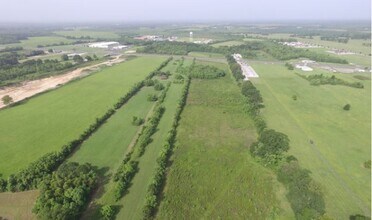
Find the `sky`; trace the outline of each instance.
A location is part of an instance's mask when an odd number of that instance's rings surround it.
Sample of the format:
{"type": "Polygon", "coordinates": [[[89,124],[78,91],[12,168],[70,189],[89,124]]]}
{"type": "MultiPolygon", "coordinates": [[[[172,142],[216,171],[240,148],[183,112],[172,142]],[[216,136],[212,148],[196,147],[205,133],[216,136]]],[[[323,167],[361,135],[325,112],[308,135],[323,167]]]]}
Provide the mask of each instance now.
{"type": "Polygon", "coordinates": [[[202,21],[247,21],[308,20],[371,20],[371,0],[0,0],[0,23],[5,22],[106,22],[114,21],[121,22],[162,21],[189,21],[193,22],[202,21]]]}

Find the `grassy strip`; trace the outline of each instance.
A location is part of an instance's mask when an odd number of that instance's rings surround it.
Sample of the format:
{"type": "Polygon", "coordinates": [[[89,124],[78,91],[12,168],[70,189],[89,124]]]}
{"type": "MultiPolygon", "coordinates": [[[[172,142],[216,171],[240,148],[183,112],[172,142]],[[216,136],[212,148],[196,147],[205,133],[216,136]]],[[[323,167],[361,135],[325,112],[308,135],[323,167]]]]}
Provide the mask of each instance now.
{"type": "Polygon", "coordinates": [[[191,80],[187,77],[186,83],[182,92],[181,100],[180,98],[172,126],[162,150],[159,155],[157,159],[158,166],[156,169],[154,177],[152,183],[148,187],[145,205],[143,208],[143,219],[153,219],[156,209],[160,203],[159,196],[163,188],[163,184],[165,179],[166,172],[166,168],[173,149],[174,144],[177,131],[178,121],[179,123],[180,116],[185,105],[191,80]]]}
{"type": "MultiPolygon", "coordinates": [[[[60,152],[56,152],[48,153],[43,156],[36,161],[32,163],[27,167],[16,174],[10,175],[7,182],[7,187],[1,187],[0,190],[4,191],[7,190],[14,192],[28,190],[37,188],[42,181],[46,175],[57,169],[63,162],[67,158],[72,154],[77,147],[87,139],[105,122],[122,106],[141,89],[144,85],[144,80],[139,83],[133,86],[133,88],[126,94],[114,105],[114,109],[108,109],[106,113],[102,116],[96,119],[96,121],[87,128],[80,137],[63,146],[60,152]]],[[[169,58],[158,67],[155,71],[150,73],[146,79],[152,78],[155,74],[157,70],[158,71],[168,64],[172,58],[169,58]]],[[[4,182],[3,180],[0,182],[4,182]]]]}
{"type": "Polygon", "coordinates": [[[156,103],[153,116],[151,117],[146,126],[144,126],[141,132],[136,141],[135,145],[138,148],[133,148],[131,152],[128,153],[124,159],[114,175],[114,180],[116,183],[114,192],[115,200],[117,201],[122,198],[125,193],[129,187],[131,181],[135,174],[138,170],[138,158],[142,156],[145,151],[146,146],[151,142],[151,137],[156,131],[156,129],[165,109],[161,104],[162,104],[166,96],[166,94],[170,86],[169,82],[166,87],[158,98],[158,102],[156,103]],[[132,155],[135,149],[135,155],[132,160],[132,155]]]}

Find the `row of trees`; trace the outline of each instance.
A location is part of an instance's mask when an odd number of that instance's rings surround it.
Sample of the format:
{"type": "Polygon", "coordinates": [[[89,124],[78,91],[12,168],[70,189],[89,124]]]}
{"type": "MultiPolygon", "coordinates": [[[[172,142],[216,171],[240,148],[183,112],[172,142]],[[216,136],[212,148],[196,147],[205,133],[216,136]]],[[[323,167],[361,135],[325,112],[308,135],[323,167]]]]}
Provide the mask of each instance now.
{"type": "Polygon", "coordinates": [[[160,200],[159,201],[159,196],[163,188],[166,175],[166,169],[171,155],[175,140],[180,116],[185,105],[191,80],[187,77],[186,83],[182,92],[173,121],[172,127],[168,134],[167,138],[162,150],[159,155],[157,159],[157,167],[152,181],[148,187],[147,192],[145,205],[143,208],[143,219],[150,219],[154,216],[156,209],[159,204],[160,200]]]}
{"type": "MultiPolygon", "coordinates": [[[[34,162],[30,164],[24,169],[15,174],[10,175],[7,181],[6,185],[7,185],[6,189],[13,192],[16,191],[21,191],[33,189],[37,188],[44,178],[58,168],[75,149],[92,134],[109,118],[123,105],[143,87],[144,81],[137,84],[114,105],[114,109],[109,109],[102,117],[96,118],[95,122],[90,125],[78,138],[63,146],[61,150],[57,152],[48,153],[43,156],[34,162]]],[[[164,67],[164,61],[157,70],[164,67]]],[[[148,77],[152,77],[154,73],[151,72],[148,77]]],[[[5,181],[0,178],[0,183],[5,181]]],[[[170,62],[169,58],[166,62],[170,62]]]]}
{"type": "Polygon", "coordinates": [[[64,164],[56,171],[46,177],[40,186],[40,194],[32,211],[41,219],[77,219],[88,200],[89,195],[97,181],[95,168],[88,164],[79,165],[78,163],[73,162],[64,164]]]}
{"type": "MultiPolygon", "coordinates": [[[[289,156],[285,153],[289,150],[289,139],[287,135],[272,129],[267,129],[266,123],[260,114],[260,110],[263,106],[263,100],[259,91],[250,81],[241,82],[241,92],[247,99],[248,112],[253,119],[259,134],[258,140],[250,146],[250,152],[253,157],[257,158],[259,162],[277,172],[278,178],[288,189],[287,197],[295,214],[297,219],[317,219],[325,213],[325,205],[323,195],[318,184],[311,178],[309,171],[301,168],[298,164],[297,159],[293,156],[289,156]]],[[[231,67],[233,65],[234,60],[230,58],[228,61],[231,67]]],[[[239,71],[236,68],[236,74],[237,76],[239,71]]],[[[238,83],[242,80],[237,77],[238,83]]]]}
{"type": "Polygon", "coordinates": [[[252,58],[257,57],[258,51],[263,51],[269,54],[275,58],[281,60],[287,60],[301,58],[305,57],[319,62],[323,62],[340,63],[347,64],[348,62],[344,59],[333,56],[327,54],[317,53],[313,51],[306,49],[295,48],[288,46],[280,44],[276,41],[266,40],[260,41],[250,41],[238,46],[224,46],[216,48],[208,45],[203,45],[191,43],[181,42],[155,42],[148,45],[138,50],[139,52],[146,53],[174,54],[177,55],[187,55],[190,51],[201,52],[205,52],[218,53],[222,54],[227,55],[235,53],[239,53],[243,56],[247,58],[252,58]]]}
{"type": "Polygon", "coordinates": [[[300,77],[305,79],[309,81],[311,85],[317,86],[318,85],[342,85],[351,87],[356,88],[364,88],[364,85],[360,82],[349,82],[342,79],[338,78],[334,75],[330,76],[328,76],[321,74],[317,74],[309,75],[307,76],[296,73],[296,75],[300,76],[300,77]]]}

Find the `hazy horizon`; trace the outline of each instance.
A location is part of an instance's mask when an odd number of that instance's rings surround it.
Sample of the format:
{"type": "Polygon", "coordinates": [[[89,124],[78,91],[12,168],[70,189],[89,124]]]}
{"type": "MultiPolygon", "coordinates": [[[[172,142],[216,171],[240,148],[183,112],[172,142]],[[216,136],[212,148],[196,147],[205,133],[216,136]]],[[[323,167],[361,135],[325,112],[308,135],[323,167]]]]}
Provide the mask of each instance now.
{"type": "Polygon", "coordinates": [[[4,4],[2,13],[0,15],[0,23],[30,23],[95,22],[122,22],[126,23],[141,22],[221,22],[226,21],[235,22],[244,21],[259,22],[286,21],[290,22],[303,21],[356,21],[360,20],[365,21],[370,21],[371,17],[371,2],[368,0],[323,0],[303,1],[285,0],[279,1],[267,0],[263,0],[259,2],[252,2],[240,0],[233,0],[221,2],[217,2],[210,0],[199,1],[195,0],[184,0],[178,1],[160,0],[156,1],[140,0],[128,2],[124,2],[117,0],[82,0],[78,2],[73,0],[58,1],[44,0],[26,1],[28,0],[15,0],[4,4]]]}

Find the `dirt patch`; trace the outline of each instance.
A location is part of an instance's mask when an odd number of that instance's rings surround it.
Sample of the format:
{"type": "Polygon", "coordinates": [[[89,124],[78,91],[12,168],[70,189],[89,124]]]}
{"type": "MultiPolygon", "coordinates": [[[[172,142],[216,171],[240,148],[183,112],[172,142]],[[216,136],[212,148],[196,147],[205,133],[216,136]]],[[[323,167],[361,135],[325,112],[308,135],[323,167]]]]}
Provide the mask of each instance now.
{"type": "MultiPolygon", "coordinates": [[[[7,87],[0,89],[0,99],[4,96],[8,95],[13,98],[13,102],[18,102],[22,100],[33,96],[44,91],[58,87],[65,84],[70,81],[79,77],[82,77],[87,75],[93,71],[98,70],[100,66],[111,66],[117,63],[119,63],[125,60],[120,55],[113,58],[115,59],[110,60],[97,64],[85,67],[79,68],[61,75],[53,76],[46,78],[30,81],[23,82],[21,86],[13,86],[7,87]]],[[[6,107],[0,100],[0,108],[6,107]]]]}

